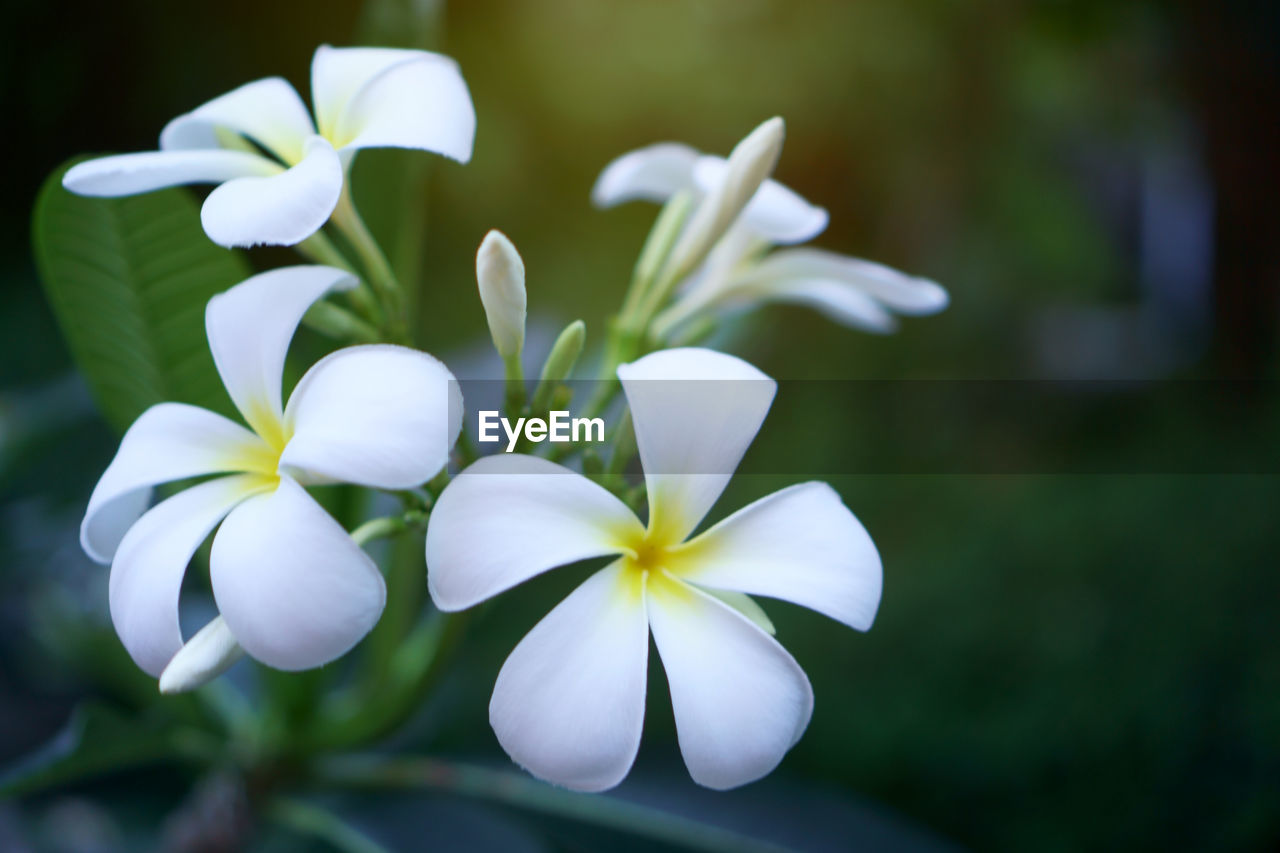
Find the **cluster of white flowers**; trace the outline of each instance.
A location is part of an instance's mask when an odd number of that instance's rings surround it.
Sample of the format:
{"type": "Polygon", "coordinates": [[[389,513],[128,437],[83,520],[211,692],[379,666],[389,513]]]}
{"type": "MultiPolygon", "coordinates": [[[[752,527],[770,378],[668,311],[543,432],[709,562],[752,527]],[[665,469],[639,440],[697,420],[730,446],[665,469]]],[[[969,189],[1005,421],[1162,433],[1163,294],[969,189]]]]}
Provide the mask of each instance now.
{"type": "MultiPolygon", "coordinates": [[[[661,349],[667,333],[692,319],[775,299],[807,303],[852,326],[886,332],[898,313],[928,313],[946,306],[943,288],[871,263],[812,249],[767,249],[809,240],[825,228],[828,214],[769,178],[782,143],[782,123],[775,118],[756,130],[724,161],[669,142],[627,154],[604,169],[592,196],[599,205],[683,196],[693,208],[672,239],[665,265],[680,294],[652,318],[649,353],[616,366],[645,474],[647,522],[607,488],[543,457],[510,453],[482,458],[455,476],[437,497],[427,527],[426,560],[431,598],[442,612],[469,608],[553,567],[588,558],[613,557],[527,634],[499,672],[488,712],[497,738],[512,758],[539,778],[593,792],[615,786],[629,771],[641,738],[650,634],[667,672],[682,754],[695,781],[717,789],[744,784],[770,772],[805,730],[814,704],[811,687],[752,594],[795,602],[862,631],[871,626],[881,595],[881,560],[867,532],[829,485],[807,482],[770,495],[696,534],[764,420],[777,390],[773,381],[739,358],[703,348],[661,349]]],[[[305,490],[312,485],[342,482],[386,491],[417,488],[446,469],[461,428],[462,400],[448,368],[427,353],[388,343],[341,348],[314,364],[284,403],[281,384],[286,352],[304,313],[327,294],[357,286],[355,277],[331,266],[296,266],[256,275],[208,302],[207,340],[226,389],[248,428],[211,412],[175,402],[155,405],[134,422],[91,496],[80,534],[86,554],[111,565],[110,610],[117,632],[134,660],[168,692],[198,687],[245,653],[271,667],[292,671],[324,665],[349,651],[377,622],[389,592],[373,559],[305,490]],[[209,576],[220,616],[184,643],[177,612],[182,579],[194,553],[214,529],[209,576]],[[206,478],[149,508],[154,486],[191,478],[206,478]]],[[[311,65],[315,121],[292,88],[278,77],[250,83],[170,122],[156,152],[99,158],[71,168],[63,184],[78,194],[116,196],[187,183],[218,183],[201,211],[206,233],[221,245],[298,244],[343,214],[351,160],[361,147],[423,148],[465,162],[470,158],[476,118],[464,80],[452,59],[419,51],[319,48],[311,65]]],[[[508,239],[492,231],[476,258],[481,297],[496,348],[518,370],[526,307],[523,263],[508,239]]],[[[562,379],[582,347],[581,323],[563,336],[548,372],[562,379]]]]}

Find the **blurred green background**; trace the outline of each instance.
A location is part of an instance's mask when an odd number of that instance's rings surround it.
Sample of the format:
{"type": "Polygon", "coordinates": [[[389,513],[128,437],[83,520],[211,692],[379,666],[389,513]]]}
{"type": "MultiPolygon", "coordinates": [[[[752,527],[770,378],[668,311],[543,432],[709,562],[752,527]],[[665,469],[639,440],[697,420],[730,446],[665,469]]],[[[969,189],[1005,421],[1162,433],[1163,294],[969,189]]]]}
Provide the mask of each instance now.
{"type": "MultiPolygon", "coordinates": [[[[598,170],[624,150],[670,138],[721,154],[763,118],[783,114],[789,131],[777,177],[832,213],[819,245],[931,276],[951,289],[952,308],[885,338],[849,332],[800,309],[773,309],[738,327],[732,348],[774,376],[793,379],[1275,379],[1280,308],[1280,138],[1280,5],[1242,2],[790,2],[786,0],[457,2],[171,4],[126,0],[110,4],[9,3],[0,46],[8,134],[0,260],[4,297],[0,380],[0,759],[23,755],[55,732],[79,698],[103,695],[122,707],[153,707],[145,685],[132,693],[109,686],[106,572],[81,555],[74,533],[89,492],[116,445],[75,375],[33,271],[28,239],[29,206],[44,175],[74,153],[151,149],[166,120],[250,79],[280,73],[306,94],[309,59],[317,43],[433,44],[459,60],[477,106],[478,132],[471,165],[431,161],[428,194],[406,198],[387,177],[413,161],[385,151],[362,154],[353,180],[374,230],[386,234],[407,209],[418,222],[390,248],[400,268],[421,275],[420,343],[465,377],[489,372],[472,255],[487,228],[501,228],[518,244],[528,268],[533,358],[562,324],[581,316],[597,346],[655,210],[643,204],[593,211],[587,197],[598,170]]],[[[872,849],[947,841],[980,849],[1273,849],[1280,840],[1280,512],[1280,480],[1273,474],[1037,475],[838,476],[832,481],[872,533],[885,561],[885,594],[877,625],[863,636],[787,604],[768,605],[782,640],[809,673],[818,699],[811,729],[770,780],[726,796],[698,792],[679,766],[665,682],[655,669],[638,771],[621,793],[809,849],[872,849]]],[[[0,849],[97,850],[150,845],[188,799],[191,778],[163,771],[85,785],[0,806],[0,849]]],[[[485,722],[488,693],[504,655],[585,569],[553,573],[484,609],[452,678],[398,745],[496,761],[504,758],[485,722]]],[[[517,849],[528,840],[518,820],[411,800],[349,805],[367,830],[415,847],[426,819],[483,849],[517,849]]],[[[822,411],[790,411],[781,399],[765,429],[771,445],[816,440],[807,422],[819,418],[834,471],[849,471],[834,423],[874,431],[877,415],[834,398],[822,411]]],[[[792,480],[739,477],[717,516],[792,480]]]]}

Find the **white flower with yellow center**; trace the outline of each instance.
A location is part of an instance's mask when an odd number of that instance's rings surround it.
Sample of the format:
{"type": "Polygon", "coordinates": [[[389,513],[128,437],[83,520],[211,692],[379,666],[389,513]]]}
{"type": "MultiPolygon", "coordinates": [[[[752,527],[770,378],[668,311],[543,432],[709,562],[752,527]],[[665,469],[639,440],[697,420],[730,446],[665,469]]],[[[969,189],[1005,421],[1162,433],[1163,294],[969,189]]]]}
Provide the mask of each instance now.
{"type": "Polygon", "coordinates": [[[232,400],[250,429],[207,410],[186,404],[161,403],[146,410],[126,433],[115,456],[93,491],[81,528],[81,545],[91,558],[111,565],[109,596],[112,621],[128,652],[142,669],[158,678],[183,647],[178,611],[180,586],[192,554],[217,526],[210,556],[210,578],[220,617],[192,641],[183,671],[161,680],[162,689],[185,689],[216,673],[238,646],[261,662],[284,671],[316,667],[343,655],[374,626],[384,606],[385,584],[375,564],[304,489],[306,485],[339,482],[384,489],[416,487],[442,469],[461,426],[461,405],[451,373],[432,356],[400,346],[357,346],[336,351],[311,367],[282,406],[282,378],[288,345],[307,307],[330,291],[355,286],[350,274],[324,266],[297,266],[259,274],[213,298],[206,308],[206,331],[216,367],[232,400]],[[215,474],[221,475],[191,486],[147,510],[155,484],[215,474]]]}
{"type": "MultiPolygon", "coordinates": [[[[883,265],[815,248],[790,248],[770,251],[774,246],[799,244],[818,236],[828,225],[828,211],[815,206],[779,182],[769,179],[761,185],[727,233],[721,238],[699,270],[689,277],[675,303],[655,318],[654,333],[662,338],[692,319],[773,302],[804,304],[847,326],[873,332],[891,332],[897,327],[894,314],[927,315],[943,310],[949,302],[947,291],[931,280],[909,276],[883,265]]],[[[688,191],[698,198],[708,198],[727,177],[728,162],[678,143],[659,143],[621,155],[603,170],[592,191],[593,202],[603,208],[634,200],[664,203],[678,192],[688,191]]]]}
{"type": "Polygon", "coordinates": [[[770,636],[771,626],[749,594],[784,599],[818,611],[862,631],[871,626],[881,595],[881,562],[869,535],[829,485],[811,481],[766,496],[690,539],[726,485],[772,404],[776,383],[741,359],[704,349],[671,349],[652,354],[617,369],[632,413],[650,503],[647,526],[613,494],[579,474],[539,457],[499,454],[473,463],[444,490],[430,518],[426,546],[430,592],[438,607],[448,611],[470,607],[553,567],[593,557],[617,554],[617,559],[591,576],[527,634],[501,667],[489,707],[491,724],[508,755],[538,777],[571,788],[596,792],[614,786],[627,775],[638,749],[644,713],[648,646],[651,631],[669,681],[681,751],[694,781],[719,790],[741,785],[770,773],[805,730],[812,712],[812,688],[797,662],[770,636]]]}
{"type": "Polygon", "coordinates": [[[125,196],[177,185],[207,183],[220,184],[206,199],[202,211],[203,228],[212,240],[224,246],[295,245],[315,233],[329,218],[339,201],[350,162],[358,150],[381,146],[429,150],[465,163],[471,156],[476,121],[468,89],[453,59],[424,51],[377,48],[334,48],[321,45],[313,57],[311,76],[315,121],[292,85],[278,76],[251,82],[172,120],[161,132],[159,151],[105,157],[78,164],[67,172],[62,182],[69,191],[90,196],[125,196]]]}

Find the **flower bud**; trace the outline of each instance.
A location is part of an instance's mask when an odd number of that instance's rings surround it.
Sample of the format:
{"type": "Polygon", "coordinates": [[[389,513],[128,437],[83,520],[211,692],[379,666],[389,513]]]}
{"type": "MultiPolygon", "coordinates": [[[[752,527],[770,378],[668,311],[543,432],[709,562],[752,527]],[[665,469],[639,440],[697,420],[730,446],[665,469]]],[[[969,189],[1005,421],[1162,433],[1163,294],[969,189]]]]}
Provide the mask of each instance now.
{"type": "Polygon", "coordinates": [[[177,652],[161,674],[159,681],[159,691],[164,694],[175,694],[195,689],[214,679],[238,660],[244,653],[222,617],[218,616],[198,632],[177,652]]]}
{"type": "Polygon", "coordinates": [[[771,175],[779,156],[785,135],[785,123],[780,117],[773,117],[763,123],[737,144],[728,157],[724,178],[720,185],[702,201],[671,253],[667,266],[667,279],[673,281],[681,279],[695,268],[734,222],[762,184],[771,175]]]}
{"type": "Polygon", "coordinates": [[[549,406],[552,394],[556,386],[568,378],[582,351],[585,339],[585,325],[582,320],[576,320],[565,328],[557,338],[543,366],[533,400],[533,412],[544,411],[549,406]]]}
{"type": "Polygon", "coordinates": [[[524,341],[526,310],[525,270],[521,257],[509,239],[498,230],[490,230],[481,243],[476,257],[476,270],[479,292],[494,345],[500,355],[506,360],[520,356],[524,341]]]}

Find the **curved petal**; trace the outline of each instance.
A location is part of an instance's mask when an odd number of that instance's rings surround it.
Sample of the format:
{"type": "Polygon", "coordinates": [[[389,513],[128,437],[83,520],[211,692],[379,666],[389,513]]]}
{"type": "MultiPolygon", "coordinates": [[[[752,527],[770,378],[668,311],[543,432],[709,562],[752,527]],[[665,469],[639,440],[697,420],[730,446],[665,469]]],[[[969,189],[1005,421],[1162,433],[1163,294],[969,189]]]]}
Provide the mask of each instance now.
{"type": "Polygon", "coordinates": [[[216,127],[226,128],[250,138],[288,164],[296,163],[302,158],[304,142],[316,132],[307,109],[298,94],[288,82],[278,76],[250,82],[170,121],[161,133],[160,147],[165,150],[217,148],[216,127]]]}
{"type": "Polygon", "coordinates": [[[667,569],[698,585],[782,599],[816,610],[861,631],[871,628],[883,589],[880,554],[863,526],[829,485],[811,481],[780,490],[743,508],[668,555],[667,569]]]}
{"type": "Polygon", "coordinates": [[[791,655],[745,616],[724,603],[670,576],[649,579],[647,601],[650,626],[668,679],[680,747],[691,776],[699,784],[719,790],[733,788],[761,778],[773,770],[806,729],[813,709],[813,693],[807,677],[791,655]]]}
{"type": "Polygon", "coordinates": [[[287,349],[301,319],[312,304],[331,290],[346,290],[358,283],[350,274],[337,268],[321,266],[295,266],[273,270],[253,276],[210,300],[206,308],[206,332],[215,364],[231,398],[248,423],[265,439],[278,448],[283,447],[281,386],[287,349]]]}
{"type": "Polygon", "coordinates": [[[343,168],[338,154],[326,140],[314,135],[306,143],[302,160],[285,172],[267,177],[246,177],[234,179],[219,186],[207,197],[201,211],[202,224],[206,233],[214,242],[227,247],[250,247],[256,245],[295,245],[318,231],[328,220],[336,205],[343,186],[343,168]]]}
{"type": "Polygon", "coordinates": [[[335,48],[329,45],[320,45],[314,53],[311,68],[311,85],[317,123],[321,133],[332,138],[344,111],[356,93],[373,78],[392,67],[428,54],[422,51],[404,49],[371,47],[335,48]]]}
{"type": "Polygon", "coordinates": [[[550,568],[593,557],[620,553],[644,535],[644,528],[625,504],[599,485],[569,469],[538,457],[516,454],[502,454],[482,458],[459,474],[444,490],[431,514],[425,541],[429,588],[435,605],[445,611],[461,610],[494,596],[550,568]]]}
{"type": "Polygon", "coordinates": [[[444,467],[462,426],[462,401],[458,384],[446,367],[431,355],[400,346],[370,345],[344,348],[317,362],[299,382],[290,399],[284,417],[286,433],[291,435],[279,462],[325,479],[387,489],[407,489],[429,480],[444,467]]]}
{"type": "Polygon", "coordinates": [[[258,437],[243,427],[215,413],[187,404],[163,403],[148,408],[128,429],[112,461],[98,482],[90,498],[80,530],[81,545],[88,556],[101,563],[110,562],[125,534],[148,506],[152,485],[215,473],[258,470],[274,456],[258,437]]]}
{"type": "Polygon", "coordinates": [[[121,543],[111,567],[109,586],[110,615],[118,635],[138,667],[158,678],[183,644],[179,623],[178,606],[181,583],[191,557],[210,532],[234,506],[265,486],[268,481],[256,475],[235,475],[206,482],[183,491],[153,507],[134,524],[121,543]]]}
{"type": "Polygon", "coordinates": [[[925,315],[942,311],[949,303],[949,295],[943,287],[932,280],[910,276],[883,265],[818,249],[798,248],[773,252],[743,276],[743,283],[780,292],[790,288],[796,281],[825,281],[836,282],[864,293],[898,313],[913,315],[925,315]]]}
{"type": "Polygon", "coordinates": [[[769,302],[788,303],[811,307],[836,322],[849,327],[869,332],[886,334],[897,330],[898,322],[881,304],[864,292],[842,281],[806,278],[784,279],[776,278],[751,282],[736,281],[727,286],[713,301],[730,308],[737,306],[751,307],[756,304],[769,302]]]}
{"type": "Polygon", "coordinates": [[[249,655],[274,668],[291,671],[318,667],[345,654],[374,627],[385,605],[385,582],[374,563],[349,536],[296,482],[284,475],[275,491],[246,500],[229,515],[214,538],[210,560],[211,583],[218,608],[236,639],[249,655]]]}
{"type": "Polygon", "coordinates": [[[405,60],[388,64],[355,90],[337,118],[331,137],[335,145],[345,151],[373,147],[396,147],[429,150],[466,164],[471,158],[476,126],[475,112],[467,86],[456,63],[443,55],[417,51],[403,51],[405,60]]]}
{"type": "MultiPolygon", "coordinates": [[[[828,221],[827,211],[810,203],[793,191],[776,181],[768,179],[760,187],[744,209],[739,221],[770,242],[784,244],[804,242],[818,235],[826,228],[828,221]]],[[[725,179],[728,169],[728,160],[711,155],[702,155],[693,166],[693,179],[704,193],[709,193],[725,179]]]]}
{"type": "Polygon", "coordinates": [[[264,157],[246,152],[221,150],[143,152],[98,158],[77,164],[65,173],[62,182],[66,189],[81,196],[114,197],[144,193],[171,186],[202,183],[220,183],[240,177],[276,175],[283,171],[281,167],[264,157]]]}
{"type": "Polygon", "coordinates": [[[574,790],[595,792],[614,787],[625,777],[634,762],[642,732],[646,687],[648,632],[642,577],[618,561],[591,576],[545,617],[516,646],[499,673],[489,707],[489,720],[501,745],[512,759],[537,777],[574,790]]]}
{"type": "Polygon", "coordinates": [[[648,530],[659,542],[670,545],[680,542],[692,532],[720,495],[764,420],[776,392],[776,383],[753,366],[736,357],[701,348],[679,348],[655,352],[617,369],[629,404],[648,491],[650,514],[648,530]]]}
{"type": "Polygon", "coordinates": [[[597,179],[592,191],[592,202],[599,207],[610,207],[632,200],[644,200],[662,203],[679,191],[693,186],[693,167],[700,154],[694,149],[680,143],[659,143],[626,153],[608,164],[597,179]]]}

